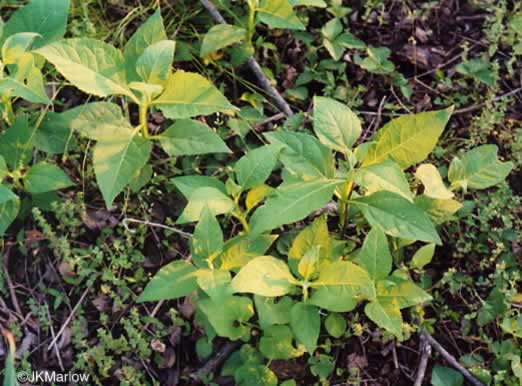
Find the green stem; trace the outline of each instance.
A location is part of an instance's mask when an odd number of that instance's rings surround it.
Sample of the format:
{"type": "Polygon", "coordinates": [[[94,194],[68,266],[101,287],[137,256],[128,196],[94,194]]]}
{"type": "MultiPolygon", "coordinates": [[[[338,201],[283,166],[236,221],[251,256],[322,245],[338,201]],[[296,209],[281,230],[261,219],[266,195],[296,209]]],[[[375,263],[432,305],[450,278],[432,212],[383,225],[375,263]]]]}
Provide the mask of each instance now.
{"type": "Polygon", "coordinates": [[[244,230],[247,234],[250,233],[250,227],[244,215],[240,213],[236,212],[233,212],[232,214],[235,218],[239,220],[244,230]]]}
{"type": "Polygon", "coordinates": [[[252,41],[254,33],[255,25],[255,13],[256,9],[249,1],[249,12],[247,36],[247,41],[250,46],[252,46],[252,41]]]}
{"type": "Polygon", "coordinates": [[[11,101],[9,100],[11,99],[4,99],[2,103],[3,103],[5,110],[5,118],[6,122],[10,125],[14,123],[15,119],[15,117],[11,101]]]}
{"type": "Polygon", "coordinates": [[[354,184],[353,180],[348,180],[345,184],[343,188],[340,205],[340,219],[341,237],[343,237],[345,233],[347,225],[348,213],[349,206],[348,202],[351,196],[353,190],[354,184]]]}
{"type": "Polygon", "coordinates": [[[147,116],[148,110],[148,105],[144,104],[139,106],[139,119],[140,125],[143,135],[144,139],[150,139],[150,134],[148,128],[147,116]]]}

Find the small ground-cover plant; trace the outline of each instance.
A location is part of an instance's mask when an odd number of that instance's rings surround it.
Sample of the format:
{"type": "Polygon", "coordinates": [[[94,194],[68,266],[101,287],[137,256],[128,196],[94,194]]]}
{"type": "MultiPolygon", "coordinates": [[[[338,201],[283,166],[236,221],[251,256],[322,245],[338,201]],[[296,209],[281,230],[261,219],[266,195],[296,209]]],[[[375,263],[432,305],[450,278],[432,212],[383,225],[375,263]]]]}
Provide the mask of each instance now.
{"type": "Polygon", "coordinates": [[[432,258],[436,245],[443,244],[435,225],[448,220],[461,206],[454,192],[488,188],[501,182],[512,169],[512,163],[498,161],[496,145],[483,145],[453,159],[448,170],[449,188],[444,182],[439,170],[431,163],[422,163],[434,148],[450,117],[452,109],[403,116],[392,120],[379,130],[373,140],[353,148],[361,134],[361,122],[349,108],[331,99],[316,96],[313,117],[315,136],[302,132],[278,131],[264,134],[270,143],[248,153],[236,163],[233,176],[225,183],[212,177],[188,176],[175,178],[173,182],[189,202],[177,222],[182,223],[198,221],[191,243],[192,261],[174,261],[160,270],[140,296],[139,301],[176,299],[197,291],[198,316],[211,340],[217,335],[231,339],[249,341],[253,325],[263,331],[258,344],[259,351],[268,359],[288,359],[316,352],[323,320],[321,310],[327,311],[330,331],[338,313],[353,311],[361,301],[366,302],[364,313],[375,323],[401,340],[409,334],[400,311],[428,301],[432,298],[412,281],[410,270],[421,270],[432,258]],[[339,209],[339,229],[336,237],[330,236],[325,214],[299,233],[284,256],[264,255],[275,236],[268,233],[281,226],[301,220],[327,205],[334,197],[339,209]],[[215,216],[227,213],[239,220],[243,227],[242,234],[225,243],[222,230],[215,216]],[[283,166],[283,183],[275,189],[264,184],[276,166],[276,158],[283,166]],[[362,247],[351,251],[343,240],[349,224],[358,231],[351,237],[362,247]],[[404,247],[418,241],[425,242],[408,263],[405,259],[404,247]],[[422,184],[422,193],[412,191],[406,170],[417,166],[412,176],[422,184]],[[256,315],[257,325],[250,322],[256,315]],[[363,242],[361,232],[367,233],[363,242]],[[244,295],[253,294],[254,300],[244,295]]]}

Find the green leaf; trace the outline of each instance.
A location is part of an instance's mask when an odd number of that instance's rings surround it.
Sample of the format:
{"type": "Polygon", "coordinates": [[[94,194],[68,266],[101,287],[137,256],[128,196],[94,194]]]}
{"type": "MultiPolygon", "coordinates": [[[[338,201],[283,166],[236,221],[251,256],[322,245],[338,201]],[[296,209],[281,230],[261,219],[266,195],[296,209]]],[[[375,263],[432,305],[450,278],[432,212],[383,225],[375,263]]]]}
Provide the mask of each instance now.
{"type": "Polygon", "coordinates": [[[273,325],[282,325],[290,323],[290,311],[294,303],[294,301],[289,297],[283,297],[276,303],[274,298],[255,295],[254,300],[259,320],[260,327],[264,330],[273,325]]]}
{"type": "Polygon", "coordinates": [[[212,263],[224,246],[223,235],[220,225],[208,207],[203,207],[199,221],[194,231],[191,241],[191,252],[193,261],[196,266],[202,268],[212,266],[212,263]]]}
{"type": "Polygon", "coordinates": [[[200,51],[200,56],[203,58],[214,52],[222,49],[246,38],[247,33],[245,29],[243,28],[228,24],[218,24],[209,29],[203,38],[200,51]]]}
{"type": "Polygon", "coordinates": [[[390,252],[387,238],[383,231],[379,228],[376,227],[371,229],[366,238],[358,256],[357,262],[369,275],[371,279],[375,281],[386,278],[392,269],[392,257],[390,252]]]}
{"type": "Polygon", "coordinates": [[[49,154],[62,154],[68,149],[73,151],[76,147],[76,142],[72,133],[71,124],[72,120],[76,117],[78,110],[76,109],[71,109],[62,113],[48,112],[45,115],[38,129],[35,134],[34,142],[34,146],[43,151],[49,154]]]}
{"type": "Polygon", "coordinates": [[[388,159],[392,159],[399,164],[401,168],[405,169],[424,160],[428,156],[435,146],[447,123],[453,110],[452,107],[448,109],[430,112],[426,112],[399,117],[392,120],[382,127],[377,133],[373,139],[375,143],[369,149],[363,164],[365,166],[381,162],[388,159]]]}
{"type": "Polygon", "coordinates": [[[222,193],[226,195],[226,189],[224,183],[218,179],[214,177],[197,175],[190,175],[186,176],[177,177],[170,180],[182,194],[188,199],[192,195],[194,191],[200,188],[206,187],[210,187],[216,189],[222,193]]]}
{"type": "Polygon", "coordinates": [[[4,26],[3,30],[3,34],[0,34],[0,46],[5,39],[17,33],[24,32],[32,32],[41,35],[36,38],[33,44],[33,48],[39,48],[63,37],[66,30],[68,16],[70,5],[70,0],[31,0],[28,4],[14,12],[4,26]]]}
{"type": "Polygon", "coordinates": [[[188,203],[184,210],[177,221],[178,224],[182,224],[198,220],[200,218],[202,210],[206,207],[216,216],[222,214],[228,213],[234,210],[235,206],[234,202],[226,195],[219,190],[213,187],[203,187],[195,190],[193,192],[188,198],[188,203]]]}
{"type": "Polygon", "coordinates": [[[377,298],[380,303],[385,304],[393,300],[396,301],[396,306],[401,309],[410,307],[432,300],[431,296],[416,285],[411,281],[392,275],[388,279],[377,282],[376,289],[377,298]]]}
{"type": "Polygon", "coordinates": [[[4,235],[4,234],[7,229],[16,218],[18,214],[20,207],[20,201],[17,195],[10,190],[6,187],[0,184],[0,237],[4,235]]]}
{"type": "Polygon", "coordinates": [[[198,74],[179,70],[170,75],[165,86],[165,91],[153,102],[165,115],[168,119],[178,119],[189,118],[200,115],[209,115],[218,112],[232,114],[239,110],[229,103],[229,102],[220,91],[211,84],[211,82],[198,74]]]}
{"type": "Polygon", "coordinates": [[[498,149],[496,145],[483,145],[469,151],[460,159],[456,157],[452,161],[448,173],[448,178],[452,184],[452,188],[462,188],[465,190],[469,188],[478,189],[485,189],[494,186],[501,182],[506,178],[513,168],[513,162],[500,162],[497,155],[498,149]]]}
{"type": "Polygon", "coordinates": [[[55,165],[43,161],[31,167],[25,176],[24,181],[24,186],[26,191],[33,194],[43,193],[63,189],[74,186],[74,184],[62,169],[61,169],[55,165]]]}
{"type": "Polygon", "coordinates": [[[15,122],[0,136],[0,152],[11,169],[11,170],[15,170],[24,165],[28,164],[32,158],[33,152],[33,146],[36,129],[36,127],[29,125],[28,117],[25,115],[18,115],[15,122]]]}
{"type": "Polygon", "coordinates": [[[311,135],[304,133],[278,131],[264,134],[271,144],[282,147],[280,158],[285,167],[290,173],[305,179],[316,177],[323,177],[332,178],[334,174],[334,161],[330,150],[311,135]]]}
{"type": "Polygon", "coordinates": [[[265,253],[278,236],[274,235],[261,235],[257,236],[245,235],[238,236],[226,242],[222,253],[218,258],[221,264],[219,268],[229,270],[237,270],[241,268],[254,258],[265,254],[265,253]]]}
{"type": "Polygon", "coordinates": [[[270,186],[262,184],[253,188],[253,189],[249,190],[245,199],[245,203],[247,211],[249,212],[255,207],[261,203],[273,190],[270,186]]]}
{"type": "Polygon", "coordinates": [[[421,164],[417,169],[415,175],[417,179],[421,181],[424,186],[424,194],[428,197],[436,199],[447,200],[453,198],[454,194],[446,187],[438,170],[434,165],[430,164],[421,164]]]}
{"type": "Polygon", "coordinates": [[[365,306],[365,314],[375,323],[380,327],[385,329],[401,339],[403,338],[402,322],[403,321],[400,309],[397,304],[397,302],[392,299],[387,301],[372,301],[365,306]]]}
{"type": "Polygon", "coordinates": [[[172,156],[191,155],[195,155],[213,153],[230,153],[231,151],[219,136],[205,123],[189,119],[183,119],[177,121],[164,132],[160,134],[159,139],[162,146],[166,153],[172,156]]]}
{"type": "Polygon", "coordinates": [[[98,40],[86,38],[76,38],[61,40],[34,51],[43,56],[56,67],[61,74],[83,92],[101,97],[106,97],[112,95],[121,95],[134,96],[126,86],[124,62],[122,53],[114,47],[98,40]]]}
{"type": "Polygon", "coordinates": [[[167,80],[171,72],[172,64],[174,59],[174,55],[176,43],[171,40],[162,40],[153,44],[146,48],[136,62],[136,71],[140,78],[142,80],[147,83],[163,86],[167,80]]]}
{"type": "Polygon", "coordinates": [[[128,137],[108,139],[97,143],[94,149],[93,156],[93,164],[97,182],[99,186],[106,204],[107,208],[110,208],[115,198],[129,183],[140,169],[144,167],[148,160],[151,150],[151,142],[139,136],[128,136],[128,137]]]}
{"type": "Polygon", "coordinates": [[[259,20],[268,25],[272,28],[291,29],[304,30],[305,28],[294,12],[290,3],[286,0],[263,0],[260,7],[257,10],[259,20]]]}
{"type": "Polygon", "coordinates": [[[361,134],[361,123],[358,117],[345,105],[331,98],[321,97],[314,97],[314,110],[313,114],[314,120],[314,131],[321,142],[332,149],[340,152],[346,154],[352,147],[361,134]]]}
{"type": "Polygon", "coordinates": [[[148,18],[146,22],[142,24],[129,40],[125,46],[123,52],[125,64],[126,79],[128,83],[139,80],[139,76],[136,70],[138,60],[143,54],[148,47],[161,41],[167,40],[167,36],[162,18],[160,9],[158,8],[153,15],[148,18]]]}
{"type": "Polygon", "coordinates": [[[234,378],[236,386],[278,386],[278,380],[276,376],[269,368],[264,365],[260,365],[253,363],[247,363],[240,367],[234,374],[234,378]]]}
{"type": "Polygon", "coordinates": [[[250,151],[238,160],[234,168],[236,173],[237,181],[244,191],[257,186],[263,184],[271,174],[277,163],[277,156],[279,151],[276,146],[268,145],[250,151]]]}
{"type": "Polygon", "coordinates": [[[259,343],[259,350],[264,356],[270,360],[286,360],[299,357],[304,354],[303,350],[294,347],[292,332],[288,326],[282,325],[278,325],[276,326],[271,326],[265,329],[259,343]]]}
{"type": "Polygon", "coordinates": [[[490,63],[483,59],[479,58],[475,58],[461,63],[456,66],[455,69],[458,73],[469,76],[491,87],[496,86],[497,78],[493,69],[490,63]]]}
{"type": "Polygon", "coordinates": [[[325,327],[329,335],[335,338],[340,338],[346,332],[347,324],[346,320],[341,314],[337,313],[330,313],[325,320],[325,327]]]}
{"type": "Polygon", "coordinates": [[[292,307],[290,325],[294,335],[297,339],[297,341],[303,344],[310,355],[312,355],[317,347],[317,342],[319,337],[321,324],[319,309],[315,306],[302,303],[297,303],[292,307]]]}
{"type": "Polygon", "coordinates": [[[339,184],[339,181],[320,178],[286,185],[277,189],[274,195],[267,200],[264,205],[260,207],[255,211],[250,220],[251,232],[257,234],[276,228],[282,225],[292,223],[301,220],[313,212],[323,207],[331,198],[336,186],[339,184]]]}
{"type": "Polygon", "coordinates": [[[251,293],[263,296],[273,297],[287,295],[294,285],[295,281],[286,264],[280,260],[270,256],[260,256],[247,263],[232,280],[231,286],[234,292],[245,293],[251,293]]]}
{"type": "Polygon", "coordinates": [[[356,57],[355,63],[359,65],[364,69],[372,73],[379,74],[388,74],[392,73],[396,69],[392,61],[388,60],[391,53],[390,49],[386,47],[367,47],[367,57],[362,60],[360,58],[356,57]]]}
{"type": "Polygon", "coordinates": [[[371,278],[365,270],[350,262],[346,261],[337,261],[325,266],[321,271],[318,280],[313,282],[311,286],[313,290],[309,303],[328,310],[338,312],[347,312],[353,310],[359,301],[365,298],[375,298],[375,290],[371,278]]]}
{"type": "Polygon", "coordinates": [[[27,101],[33,103],[51,103],[45,92],[44,92],[35,88],[34,89],[23,83],[13,78],[5,78],[0,80],[0,94],[6,94],[12,97],[18,97],[22,98],[27,101]]]}
{"type": "Polygon", "coordinates": [[[398,194],[410,201],[412,201],[412,194],[410,190],[408,181],[403,171],[397,163],[391,160],[386,160],[380,163],[371,165],[358,169],[355,174],[354,179],[357,184],[365,188],[367,194],[372,194],[379,191],[390,191],[398,194]]]}
{"type": "Polygon", "coordinates": [[[446,221],[463,206],[461,203],[453,199],[445,200],[439,200],[430,198],[424,195],[419,195],[421,196],[416,196],[414,201],[416,206],[420,208],[428,214],[434,223],[438,224],[442,223],[446,221]]]}
{"type": "Polygon", "coordinates": [[[29,48],[32,44],[35,38],[39,36],[37,33],[27,32],[22,32],[12,35],[7,38],[2,46],[2,53],[1,57],[4,65],[8,65],[17,64],[17,61],[22,60],[23,55],[27,52],[29,48]]]}
{"type": "Polygon", "coordinates": [[[294,240],[288,254],[288,263],[294,274],[298,274],[298,266],[300,261],[307,253],[315,247],[319,247],[319,256],[318,256],[320,263],[329,262],[332,252],[332,242],[328,232],[327,217],[325,216],[320,216],[313,221],[312,224],[301,230],[294,240]]]}
{"type": "Polygon", "coordinates": [[[205,292],[209,296],[215,300],[218,301],[232,294],[229,285],[231,280],[231,276],[230,272],[225,270],[211,269],[201,269],[197,271],[197,281],[199,288],[205,292]]]}
{"type": "Polygon", "coordinates": [[[298,267],[298,272],[301,277],[305,280],[309,280],[316,275],[319,266],[319,262],[320,246],[315,246],[308,250],[299,262],[298,267]]]}
{"type": "Polygon", "coordinates": [[[433,243],[440,245],[441,241],[433,224],[425,212],[420,209],[412,203],[400,196],[394,193],[386,191],[381,191],[365,197],[358,198],[351,200],[353,204],[360,208],[369,224],[373,227],[381,227],[386,234],[395,237],[410,240],[419,240],[433,243]]]}
{"type": "Polygon", "coordinates": [[[0,157],[0,183],[2,182],[4,178],[8,175],[9,171],[5,160],[3,156],[1,154],[0,157]]]}
{"type": "Polygon", "coordinates": [[[236,296],[229,296],[225,298],[217,300],[211,298],[200,300],[198,306],[208,319],[212,326],[220,336],[228,338],[232,340],[237,340],[248,333],[249,328],[241,323],[246,322],[254,315],[254,310],[252,302],[249,298],[236,296]]]}
{"type": "Polygon", "coordinates": [[[74,116],[70,122],[71,129],[79,132],[90,139],[98,141],[112,141],[131,137],[134,131],[129,122],[124,116],[119,106],[113,103],[107,102],[91,102],[68,111],[70,112],[74,111],[74,116]]]}
{"type": "Polygon", "coordinates": [[[432,371],[431,382],[432,386],[464,386],[464,378],[462,374],[457,371],[450,368],[444,367],[437,365],[435,365],[432,371]]]}
{"type": "Polygon", "coordinates": [[[155,301],[175,299],[187,296],[198,288],[196,270],[191,264],[183,260],[176,260],[161,268],[157,274],[153,277],[137,300],[136,302],[155,301]]]}
{"type": "Polygon", "coordinates": [[[410,263],[410,267],[414,268],[421,269],[426,265],[430,263],[433,257],[435,250],[436,245],[431,243],[426,245],[425,245],[417,250],[412,259],[410,263]]]}

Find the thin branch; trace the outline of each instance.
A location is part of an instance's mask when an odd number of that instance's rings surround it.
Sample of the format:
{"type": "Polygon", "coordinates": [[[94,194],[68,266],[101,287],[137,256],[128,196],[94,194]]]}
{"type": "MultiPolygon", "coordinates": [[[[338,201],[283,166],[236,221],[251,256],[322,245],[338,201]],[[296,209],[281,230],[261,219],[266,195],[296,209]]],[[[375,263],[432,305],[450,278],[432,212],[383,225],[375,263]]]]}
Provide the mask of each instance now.
{"type": "Polygon", "coordinates": [[[227,342],[199,369],[195,372],[190,375],[190,378],[195,381],[201,381],[205,377],[216,370],[239,346],[239,343],[235,342],[227,342]]]}
{"type": "MultiPolygon", "coordinates": [[[[455,110],[454,114],[452,115],[462,114],[474,111],[479,109],[485,106],[487,102],[482,102],[484,103],[476,104],[461,109],[455,110]]],[[[517,88],[511,91],[496,97],[491,100],[495,102],[507,97],[512,96],[522,91],[522,87],[517,88]]]]}
{"type": "Polygon", "coordinates": [[[462,373],[466,380],[474,386],[486,386],[477,379],[465,368],[457,361],[455,357],[448,352],[444,347],[430,335],[426,332],[422,332],[421,336],[424,336],[424,338],[436,351],[440,353],[443,358],[453,367],[457,370],[462,373]]]}
{"type": "Polygon", "coordinates": [[[131,233],[135,233],[136,231],[131,229],[128,225],[128,223],[135,223],[144,225],[152,227],[155,227],[171,231],[180,235],[186,238],[190,238],[193,236],[192,235],[188,233],[172,227],[157,223],[141,220],[129,218],[125,218],[122,222],[125,229],[131,233]]]}
{"type": "MultiPolygon", "coordinates": [[[[291,108],[278,91],[271,84],[269,80],[262,70],[259,64],[253,56],[249,56],[247,63],[252,72],[254,73],[260,84],[273,98],[276,105],[287,116],[293,115],[291,108]]],[[[226,24],[226,21],[216,7],[208,0],[199,0],[202,4],[216,22],[220,24],[226,24]]]]}
{"type": "Polygon", "coordinates": [[[421,358],[417,372],[415,380],[414,386],[422,386],[422,385],[427,367],[428,361],[431,356],[432,351],[430,343],[428,343],[425,336],[421,334],[420,338],[421,344],[421,358]]]}

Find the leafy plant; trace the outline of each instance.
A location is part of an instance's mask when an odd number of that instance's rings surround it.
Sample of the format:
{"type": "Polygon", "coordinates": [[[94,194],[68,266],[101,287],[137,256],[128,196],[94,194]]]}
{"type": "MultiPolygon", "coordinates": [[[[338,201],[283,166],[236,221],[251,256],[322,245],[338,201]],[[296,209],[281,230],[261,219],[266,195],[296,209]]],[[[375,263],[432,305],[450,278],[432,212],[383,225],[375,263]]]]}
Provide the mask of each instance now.
{"type": "Polygon", "coordinates": [[[0,138],[0,184],[0,221],[0,236],[2,236],[10,224],[16,219],[21,207],[20,192],[36,196],[70,187],[74,184],[60,168],[49,161],[33,159],[34,149],[43,138],[38,130],[42,124],[45,111],[38,115],[16,114],[12,105],[18,97],[34,103],[51,103],[45,92],[40,60],[30,49],[43,47],[61,38],[65,31],[69,6],[69,0],[35,0],[16,11],[5,24],[1,24],[0,31],[1,56],[0,67],[0,109],[4,123],[4,130],[0,138]],[[57,10],[50,15],[47,11],[49,7],[57,10]]]}
{"type": "Polygon", "coordinates": [[[312,355],[318,349],[321,326],[327,322],[321,317],[321,309],[329,312],[327,329],[338,335],[334,314],[353,311],[359,303],[365,302],[364,313],[375,323],[400,339],[405,337],[402,310],[427,302],[432,298],[412,281],[406,268],[393,269],[393,262],[403,258],[402,248],[417,241],[429,243],[418,249],[410,264],[413,269],[420,269],[431,261],[435,246],[442,243],[434,224],[447,219],[462,206],[455,198],[455,190],[472,188],[483,189],[501,182],[511,170],[512,164],[498,161],[495,147],[490,145],[479,147],[452,161],[448,175],[451,186],[446,186],[437,168],[428,162],[418,166],[414,176],[423,184],[423,194],[415,194],[410,187],[405,170],[424,161],[436,144],[453,109],[417,114],[394,119],[379,130],[373,140],[353,148],[361,134],[362,126],[356,115],[344,105],[328,98],[316,97],[313,118],[316,137],[302,132],[279,131],[264,134],[270,143],[246,154],[234,165],[235,176],[224,183],[212,177],[200,176],[177,177],[172,182],[189,201],[177,223],[198,221],[191,243],[192,261],[174,261],[160,270],[137,300],[149,301],[184,297],[197,290],[198,317],[211,339],[217,335],[234,340],[248,340],[254,315],[263,334],[259,342],[259,350],[268,360],[296,358],[306,352],[312,355]],[[276,236],[266,233],[282,225],[299,221],[328,204],[333,197],[338,201],[340,223],[338,238],[330,236],[325,215],[316,218],[313,223],[299,232],[285,253],[264,255],[276,236]],[[222,231],[215,216],[229,213],[243,225],[244,233],[224,243],[222,231]],[[359,229],[369,229],[361,247],[355,250],[342,241],[349,220],[359,229]],[[274,189],[264,184],[276,166],[276,157],[283,164],[283,183],[274,189]]]}

